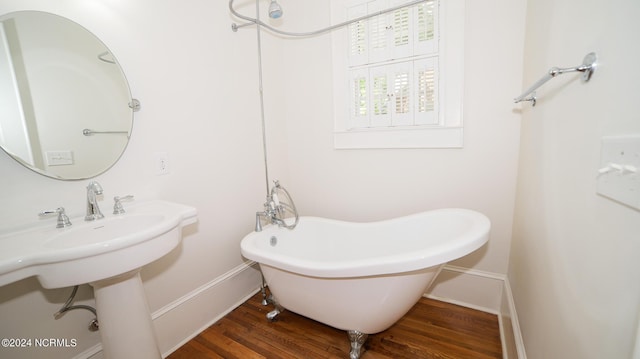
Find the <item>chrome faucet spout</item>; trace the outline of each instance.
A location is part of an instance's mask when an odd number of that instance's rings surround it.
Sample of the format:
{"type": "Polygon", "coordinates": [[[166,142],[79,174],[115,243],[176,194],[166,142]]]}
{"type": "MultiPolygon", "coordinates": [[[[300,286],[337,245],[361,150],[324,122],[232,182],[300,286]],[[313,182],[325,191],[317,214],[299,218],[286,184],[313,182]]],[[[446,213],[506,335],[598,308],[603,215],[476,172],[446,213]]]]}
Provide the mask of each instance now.
{"type": "Polygon", "coordinates": [[[102,195],[103,191],[102,187],[99,183],[95,181],[91,181],[87,187],[87,210],[85,218],[85,221],[91,221],[99,219],[104,218],[104,216],[100,210],[97,200],[97,195],[102,195]]]}

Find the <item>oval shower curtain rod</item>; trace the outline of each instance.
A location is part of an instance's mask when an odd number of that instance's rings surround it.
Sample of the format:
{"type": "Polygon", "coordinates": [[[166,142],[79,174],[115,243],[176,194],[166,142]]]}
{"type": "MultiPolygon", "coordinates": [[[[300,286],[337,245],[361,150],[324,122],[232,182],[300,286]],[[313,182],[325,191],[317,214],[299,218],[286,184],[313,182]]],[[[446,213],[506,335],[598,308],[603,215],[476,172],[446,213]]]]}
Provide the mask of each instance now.
{"type": "Polygon", "coordinates": [[[290,32],[277,29],[265,23],[258,19],[245,16],[237,12],[233,7],[234,0],[229,0],[229,7],[230,11],[234,16],[249,22],[240,25],[233,23],[232,25],[232,29],[235,33],[239,28],[256,24],[261,26],[275,33],[287,36],[298,37],[304,37],[317,35],[360,21],[400,9],[433,0],[415,0],[383,10],[349,20],[317,30],[306,32],[290,32]]]}

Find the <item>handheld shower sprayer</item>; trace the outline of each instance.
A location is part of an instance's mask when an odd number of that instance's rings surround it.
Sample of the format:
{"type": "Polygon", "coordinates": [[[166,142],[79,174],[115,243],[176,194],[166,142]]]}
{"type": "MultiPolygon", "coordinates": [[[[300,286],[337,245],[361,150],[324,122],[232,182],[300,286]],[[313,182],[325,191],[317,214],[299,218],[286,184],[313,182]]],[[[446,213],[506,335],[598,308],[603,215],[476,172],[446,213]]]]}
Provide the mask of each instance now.
{"type": "Polygon", "coordinates": [[[279,184],[279,181],[275,180],[273,187],[267,196],[267,200],[264,204],[265,211],[256,213],[256,222],[255,231],[258,232],[262,230],[261,218],[264,217],[270,224],[274,224],[289,229],[294,229],[299,221],[299,217],[298,212],[292,198],[287,190],[279,184]],[[288,223],[286,222],[288,212],[293,215],[293,223],[288,223]],[[284,198],[284,202],[278,197],[278,191],[284,198]]]}

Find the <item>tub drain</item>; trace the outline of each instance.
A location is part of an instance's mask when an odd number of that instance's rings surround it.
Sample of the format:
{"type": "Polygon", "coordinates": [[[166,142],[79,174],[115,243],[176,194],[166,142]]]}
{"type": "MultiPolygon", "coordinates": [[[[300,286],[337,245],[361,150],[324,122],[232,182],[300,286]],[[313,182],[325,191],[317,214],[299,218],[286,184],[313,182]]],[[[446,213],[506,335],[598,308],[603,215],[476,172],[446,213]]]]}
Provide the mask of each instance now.
{"type": "Polygon", "coordinates": [[[272,246],[276,246],[278,241],[278,240],[276,236],[272,236],[270,239],[270,245],[272,246]]]}

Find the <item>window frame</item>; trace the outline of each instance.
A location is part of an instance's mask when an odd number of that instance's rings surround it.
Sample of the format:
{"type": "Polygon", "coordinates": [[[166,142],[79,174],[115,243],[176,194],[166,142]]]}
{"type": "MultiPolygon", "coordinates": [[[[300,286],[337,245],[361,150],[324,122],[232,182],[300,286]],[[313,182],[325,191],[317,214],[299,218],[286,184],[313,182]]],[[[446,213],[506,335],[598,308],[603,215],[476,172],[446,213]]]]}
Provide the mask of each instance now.
{"type": "MultiPolygon", "coordinates": [[[[349,55],[349,32],[347,28],[335,31],[332,35],[334,90],[334,149],[389,148],[463,148],[463,131],[462,114],[464,74],[464,28],[465,0],[436,0],[438,8],[437,28],[436,32],[439,37],[436,77],[438,81],[438,97],[435,105],[438,110],[437,122],[430,124],[416,124],[412,125],[398,124],[387,127],[364,127],[362,123],[352,123],[350,111],[351,92],[353,89],[350,73],[354,68],[350,66],[349,55]]],[[[345,21],[348,9],[360,4],[366,4],[372,0],[332,0],[332,18],[334,22],[345,21]]],[[[421,56],[414,64],[423,59],[428,59],[430,56],[421,56]]],[[[391,65],[402,60],[388,62],[391,65]]],[[[394,106],[390,102],[389,109],[394,106]]],[[[411,106],[416,106],[416,100],[411,106]]]]}

